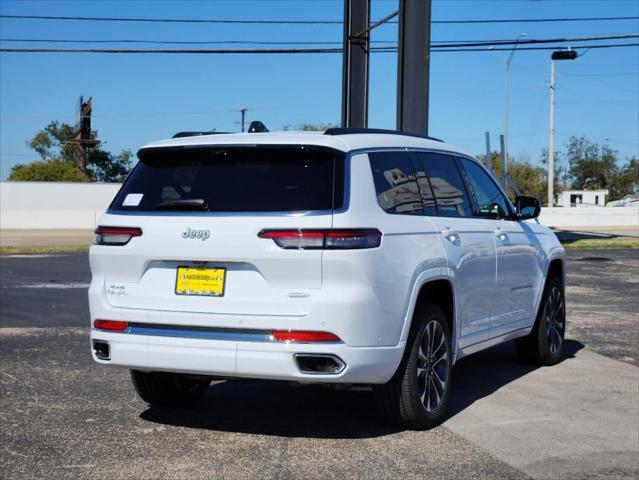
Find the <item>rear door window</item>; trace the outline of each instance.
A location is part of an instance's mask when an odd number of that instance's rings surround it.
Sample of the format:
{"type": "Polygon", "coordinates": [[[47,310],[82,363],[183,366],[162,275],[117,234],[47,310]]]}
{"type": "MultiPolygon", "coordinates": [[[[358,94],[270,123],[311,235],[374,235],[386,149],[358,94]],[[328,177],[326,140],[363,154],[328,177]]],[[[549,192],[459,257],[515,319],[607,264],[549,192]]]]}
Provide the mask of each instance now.
{"type": "Polygon", "coordinates": [[[459,170],[453,157],[448,155],[435,153],[421,152],[416,155],[419,161],[418,169],[423,169],[429,179],[438,211],[440,216],[459,217],[471,217],[473,212],[471,204],[462,178],[459,170]]]}
{"type": "Polygon", "coordinates": [[[111,210],[133,211],[192,210],[216,212],[289,212],[339,209],[344,204],[344,154],[330,149],[295,146],[291,147],[171,148],[141,150],[140,161],[112,203],[111,210]]]}
{"type": "Polygon", "coordinates": [[[368,154],[373,176],[378,203],[387,213],[398,214],[419,215],[423,214],[422,202],[416,175],[413,169],[410,152],[373,152],[368,154]]]}

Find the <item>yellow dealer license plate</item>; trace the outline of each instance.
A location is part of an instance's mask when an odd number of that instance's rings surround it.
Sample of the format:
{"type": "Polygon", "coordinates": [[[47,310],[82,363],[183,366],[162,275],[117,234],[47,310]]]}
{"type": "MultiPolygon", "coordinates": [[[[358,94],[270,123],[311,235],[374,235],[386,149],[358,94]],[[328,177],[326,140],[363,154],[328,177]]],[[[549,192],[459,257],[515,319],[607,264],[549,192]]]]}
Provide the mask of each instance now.
{"type": "Polygon", "coordinates": [[[175,293],[179,295],[214,296],[219,297],[224,295],[225,279],[225,268],[196,268],[180,266],[177,270],[175,293]]]}

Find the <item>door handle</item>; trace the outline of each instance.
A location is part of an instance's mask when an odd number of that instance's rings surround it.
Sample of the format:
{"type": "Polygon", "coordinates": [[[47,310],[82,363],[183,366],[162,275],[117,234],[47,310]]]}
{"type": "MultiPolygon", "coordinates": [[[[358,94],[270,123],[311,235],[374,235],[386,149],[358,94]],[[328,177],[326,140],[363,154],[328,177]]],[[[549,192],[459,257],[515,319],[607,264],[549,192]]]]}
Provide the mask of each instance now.
{"type": "Polygon", "coordinates": [[[449,227],[445,227],[440,233],[448,240],[452,243],[456,242],[459,238],[459,233],[449,227]]]}
{"type": "Polygon", "coordinates": [[[507,234],[505,230],[504,230],[500,227],[499,227],[494,230],[495,237],[496,236],[501,240],[503,241],[504,240],[507,238],[507,234]]]}

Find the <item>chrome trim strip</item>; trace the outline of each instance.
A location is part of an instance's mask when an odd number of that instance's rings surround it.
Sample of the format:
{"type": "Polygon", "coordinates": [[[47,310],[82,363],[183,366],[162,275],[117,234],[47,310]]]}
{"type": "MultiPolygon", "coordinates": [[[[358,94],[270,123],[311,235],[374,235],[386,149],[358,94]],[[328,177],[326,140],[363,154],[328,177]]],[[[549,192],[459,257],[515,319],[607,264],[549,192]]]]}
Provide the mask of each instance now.
{"type": "Polygon", "coordinates": [[[272,336],[273,330],[277,330],[276,328],[267,330],[261,329],[244,329],[217,327],[191,326],[158,324],[151,324],[134,322],[130,322],[127,330],[120,332],[110,332],[106,330],[97,329],[97,331],[103,332],[153,336],[216,340],[234,341],[243,342],[256,342],[280,344],[286,344],[303,345],[307,344],[318,345],[332,345],[343,344],[343,341],[301,342],[303,341],[287,342],[275,341],[272,336]]]}
{"type": "Polygon", "coordinates": [[[141,326],[141,324],[137,324],[129,327],[127,333],[137,335],[141,335],[171,337],[199,339],[234,341],[257,342],[271,342],[271,332],[262,331],[209,329],[192,329],[198,327],[180,328],[159,328],[156,326],[141,326]]]}

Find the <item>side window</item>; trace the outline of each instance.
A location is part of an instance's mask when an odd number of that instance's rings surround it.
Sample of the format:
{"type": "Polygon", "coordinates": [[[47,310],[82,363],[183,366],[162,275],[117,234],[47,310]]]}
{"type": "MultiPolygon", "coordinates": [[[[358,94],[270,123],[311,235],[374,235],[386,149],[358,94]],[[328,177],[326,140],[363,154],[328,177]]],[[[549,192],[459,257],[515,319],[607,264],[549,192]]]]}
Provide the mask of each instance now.
{"type": "Polygon", "coordinates": [[[472,216],[472,207],[465,188],[464,182],[458,169],[454,158],[448,155],[432,153],[419,153],[418,156],[429,180],[433,192],[436,205],[441,216],[458,217],[468,217],[472,216]]]}
{"type": "Polygon", "coordinates": [[[372,170],[378,203],[387,213],[396,214],[405,214],[422,215],[422,207],[419,190],[415,174],[412,167],[410,154],[403,152],[376,152],[368,154],[372,170]]]}
{"type": "Polygon", "coordinates": [[[414,164],[416,177],[421,197],[422,206],[424,215],[429,216],[438,216],[438,211],[437,207],[431,186],[430,180],[418,159],[414,164]]]}
{"type": "Polygon", "coordinates": [[[490,177],[479,165],[472,161],[464,158],[459,159],[468,177],[472,189],[476,198],[479,209],[475,216],[496,219],[510,219],[510,213],[508,202],[495,183],[490,177]]]}

